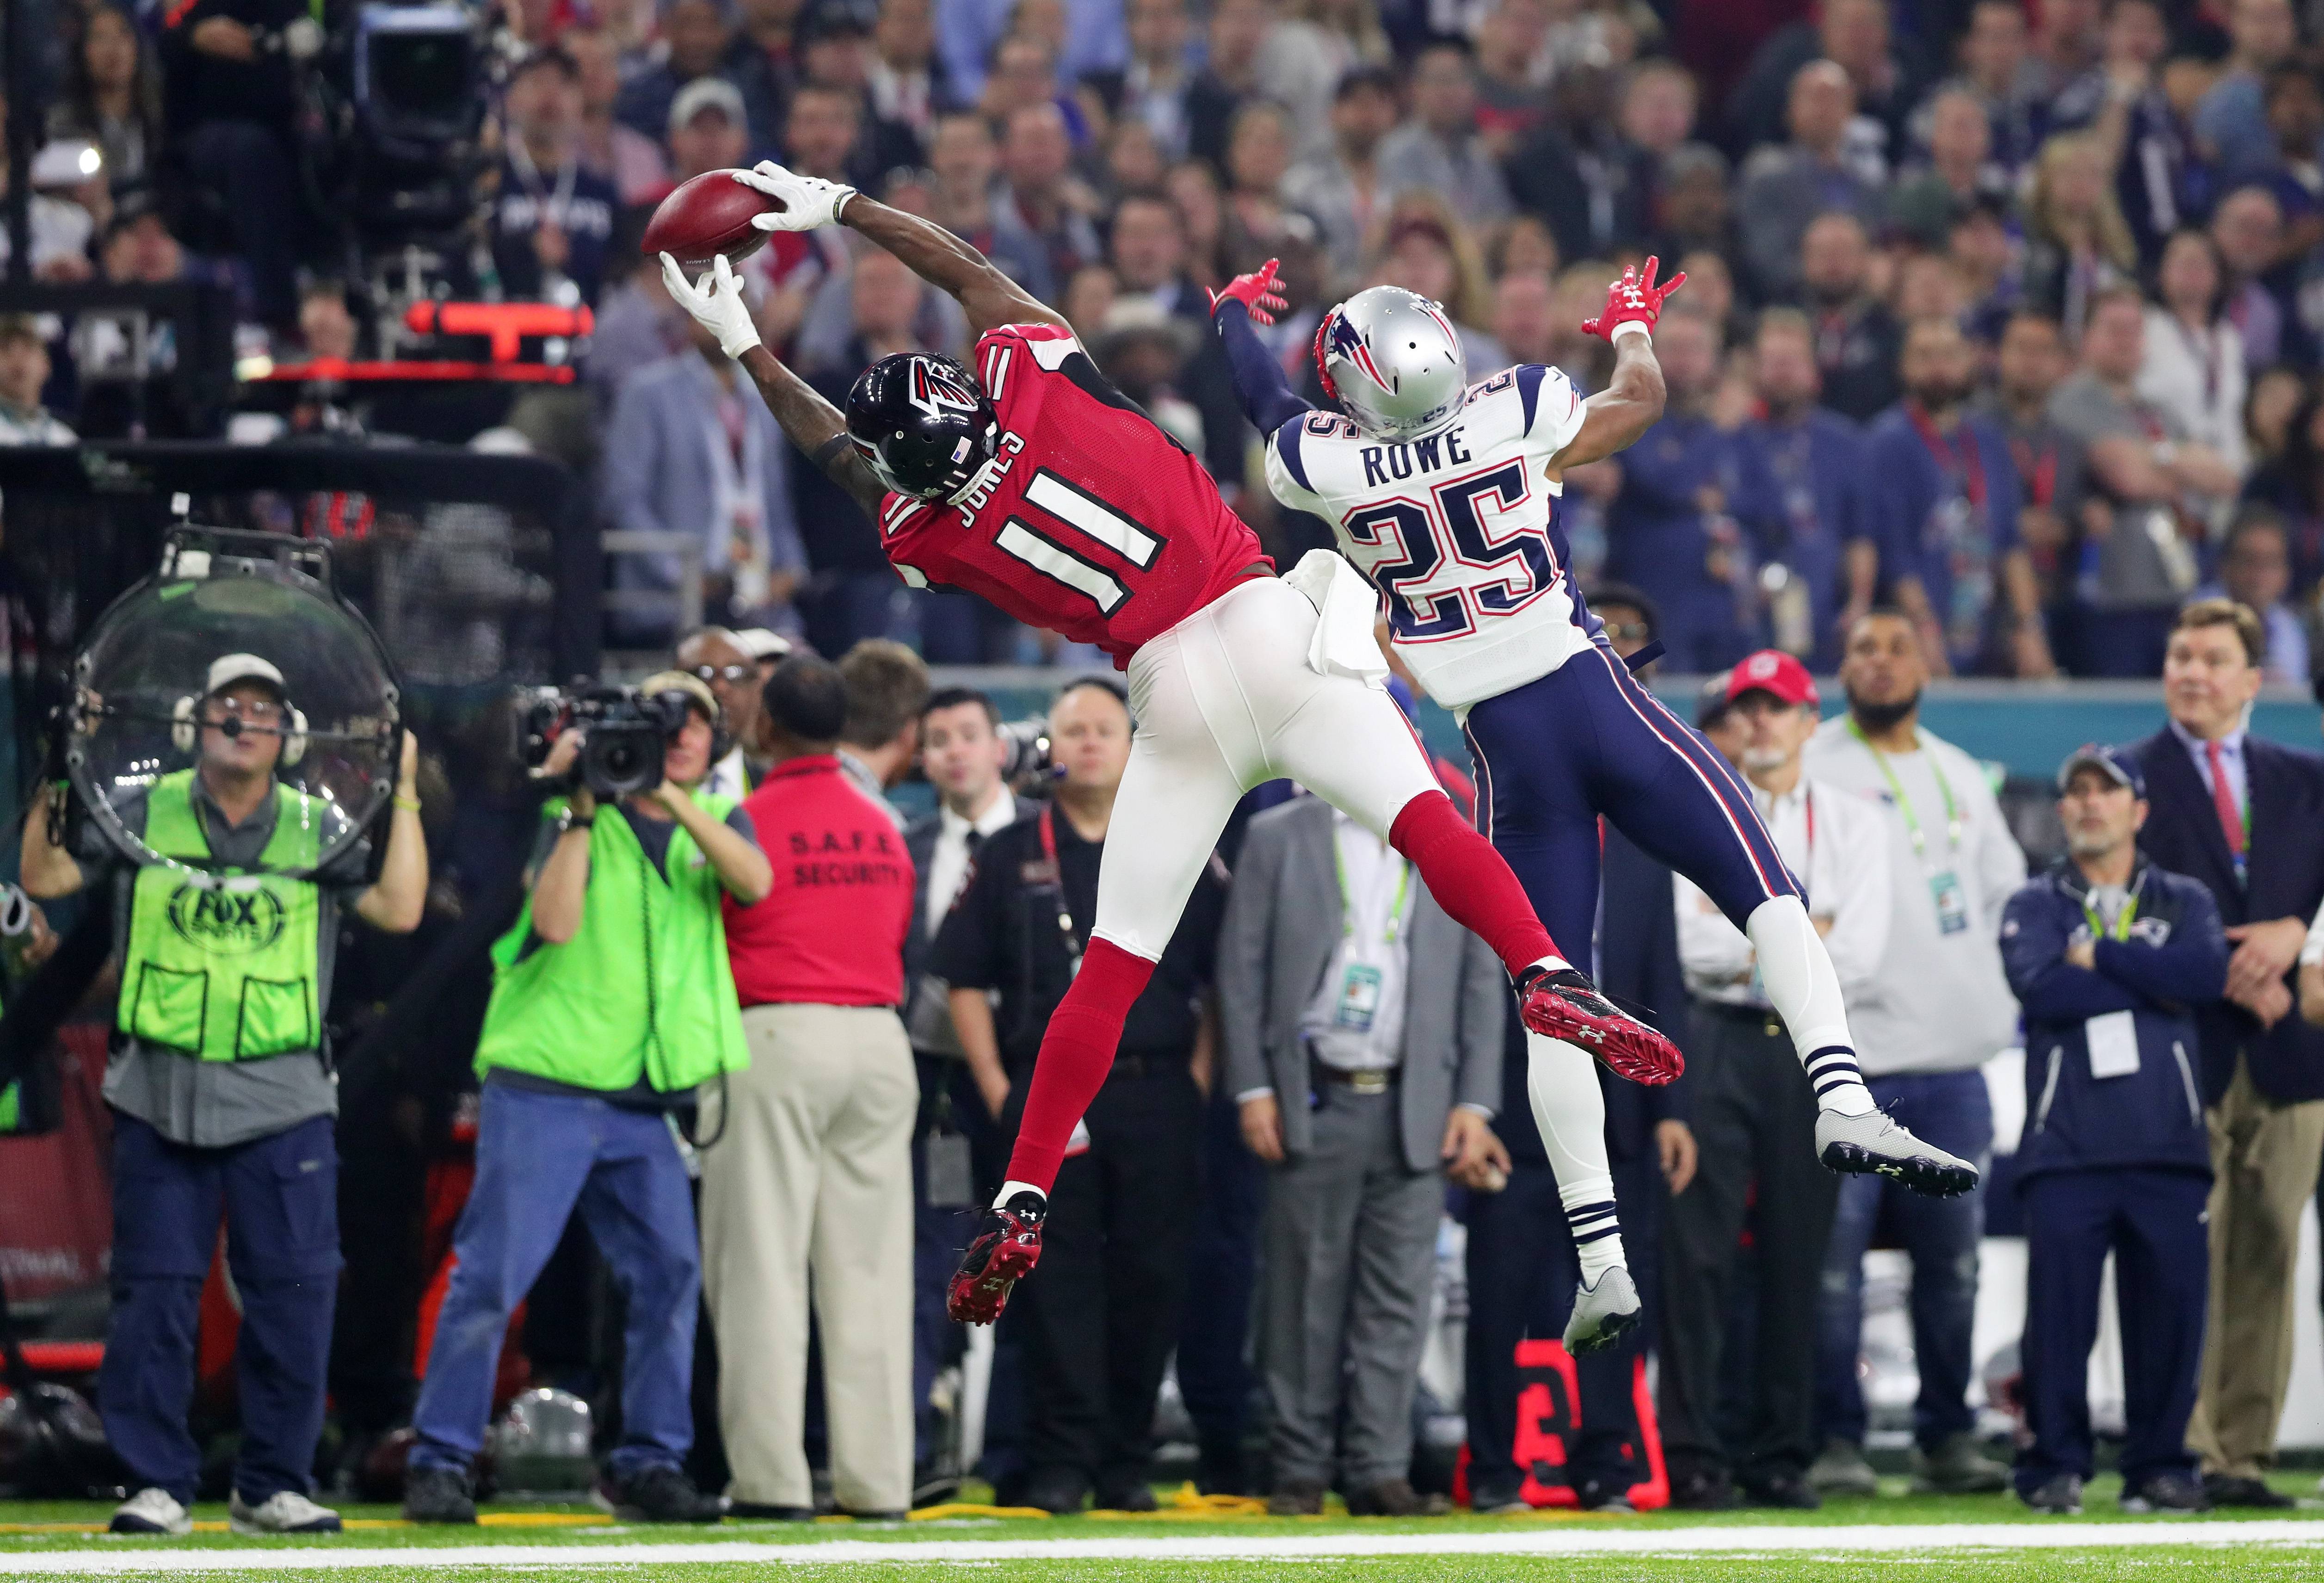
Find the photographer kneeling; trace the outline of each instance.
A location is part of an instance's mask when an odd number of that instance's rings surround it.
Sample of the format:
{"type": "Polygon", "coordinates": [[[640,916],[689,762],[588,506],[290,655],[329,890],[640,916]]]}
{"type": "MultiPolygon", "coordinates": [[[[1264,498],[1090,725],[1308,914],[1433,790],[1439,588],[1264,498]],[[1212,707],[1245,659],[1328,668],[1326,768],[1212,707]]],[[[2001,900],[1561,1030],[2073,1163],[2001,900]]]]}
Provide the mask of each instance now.
{"type": "MultiPolygon", "coordinates": [[[[609,1455],[596,1498],[628,1522],[717,1522],[723,1503],[697,1492],[681,1469],[693,1436],[689,1394],[701,1271],[688,1176],[666,1113],[689,1104],[696,1086],[748,1065],[721,916],[723,895],[754,903],[770,891],[772,873],[745,816],[730,799],[698,790],[713,764],[719,708],[697,678],[664,671],[639,690],[649,704],[683,694],[684,717],[667,739],[661,785],[603,806],[586,788],[549,802],[523,913],[493,949],[497,974],[475,1063],[484,1080],[475,1183],[456,1234],[456,1264],[416,1409],[404,1514],[415,1522],[474,1523],[470,1470],[484,1437],[507,1319],[538,1278],[576,1205],[627,1301],[620,1445],[609,1455]]],[[[558,737],[541,768],[545,776],[564,776],[581,756],[583,732],[570,728],[558,737]]]]}
{"type": "Polygon", "coordinates": [[[48,800],[33,801],[20,847],[24,889],[44,901],[110,879],[122,989],[103,1095],[114,1113],[112,1317],[98,1389],[106,1432],[133,1492],[110,1522],[115,1533],[189,1534],[203,1451],[189,1428],[198,1305],[223,1210],[241,1321],[235,1359],[242,1430],[228,1511],[234,1530],[245,1532],[337,1532],[341,1519],[310,1499],[339,1270],[336,1079],[322,1053],[321,1012],[327,1005],[343,905],[382,930],[407,933],[420,923],[429,880],[414,781],[417,745],[405,733],[391,830],[378,882],[368,882],[369,847],[356,840],[323,863],[325,850],[348,833],[336,806],[276,779],[277,765],[303,753],[305,728],[274,663],[243,653],[216,660],[187,717],[199,716],[195,767],[166,774],[114,803],[120,823],[161,861],[131,864],[90,823],[78,856],[51,839],[48,800]]]}

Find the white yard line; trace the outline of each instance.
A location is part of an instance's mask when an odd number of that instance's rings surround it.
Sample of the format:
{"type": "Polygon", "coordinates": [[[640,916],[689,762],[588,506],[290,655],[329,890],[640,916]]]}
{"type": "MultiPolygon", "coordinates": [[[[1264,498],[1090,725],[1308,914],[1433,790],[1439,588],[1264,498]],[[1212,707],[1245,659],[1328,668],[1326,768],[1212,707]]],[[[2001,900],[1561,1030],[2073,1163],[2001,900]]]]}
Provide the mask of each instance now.
{"type": "Polygon", "coordinates": [[[2261,1520],[2089,1525],[2016,1523],[1711,1527],[1655,1530],[1512,1526],[1508,1531],[1412,1533],[1091,1538],[980,1542],[973,1540],[812,1541],[779,1544],[752,1541],[425,1547],[309,1548],[271,1543],[260,1548],[175,1550],[138,1539],[66,1551],[0,1552],[0,1577],[106,1574],[188,1574],[246,1571],[499,1569],[721,1563],[807,1567],[846,1563],[946,1563],[1025,1560],[1301,1560],[1401,1556],[1523,1556],[1929,1552],[1965,1550],[2090,1550],[2255,1543],[2324,1547],[2324,1522],[2261,1520]]]}

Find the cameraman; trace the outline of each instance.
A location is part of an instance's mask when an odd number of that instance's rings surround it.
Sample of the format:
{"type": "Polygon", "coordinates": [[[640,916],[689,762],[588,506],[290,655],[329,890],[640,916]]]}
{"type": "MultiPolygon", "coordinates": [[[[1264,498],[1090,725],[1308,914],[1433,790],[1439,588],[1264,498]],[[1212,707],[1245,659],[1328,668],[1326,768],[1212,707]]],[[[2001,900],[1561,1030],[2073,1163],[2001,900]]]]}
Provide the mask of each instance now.
{"type": "Polygon", "coordinates": [[[111,1519],[114,1532],[188,1534],[203,1454],[189,1426],[198,1310],[223,1207],[242,1324],[235,1354],[243,1434],[228,1510],[240,1532],[338,1532],[339,1516],[309,1500],[340,1261],[337,1205],[336,1079],[321,1051],[320,1015],[329,998],[342,905],[382,930],[407,933],[419,924],[428,883],[411,736],[405,734],[391,830],[379,881],[368,884],[369,847],[360,840],[318,869],[338,811],[275,776],[305,732],[276,665],[246,653],[215,661],[190,712],[199,717],[196,767],[167,774],[115,806],[119,820],[166,862],[127,863],[91,823],[78,858],[51,840],[48,801],[33,801],[21,844],[23,885],[39,900],[74,893],[92,877],[110,879],[122,992],[103,1095],[114,1112],[112,1313],[99,1388],[106,1435],[134,1493],[111,1519]],[[226,890],[194,871],[237,876],[226,890]]]}
{"type": "MultiPolygon", "coordinates": [[[[696,1087],[748,1065],[721,912],[725,895],[749,905],[769,893],[772,874],[746,816],[727,798],[702,791],[721,724],[715,696],[696,677],[662,671],[641,684],[642,698],[666,708],[679,694],[684,714],[667,737],[661,785],[604,807],[586,786],[548,802],[524,912],[494,948],[495,982],[475,1060],[483,1082],[475,1181],[456,1235],[455,1266],[416,1410],[404,1515],[416,1523],[475,1523],[471,1470],[484,1435],[508,1317],[532,1287],[576,1206],[627,1301],[620,1443],[608,1457],[596,1499],[627,1522],[717,1522],[723,1503],[697,1492],[680,1467],[692,1441],[690,1392],[701,1265],[687,1171],[665,1115],[690,1105],[696,1087]]],[[[540,773],[563,777],[580,758],[585,733],[568,728],[555,740],[540,773]]]]}

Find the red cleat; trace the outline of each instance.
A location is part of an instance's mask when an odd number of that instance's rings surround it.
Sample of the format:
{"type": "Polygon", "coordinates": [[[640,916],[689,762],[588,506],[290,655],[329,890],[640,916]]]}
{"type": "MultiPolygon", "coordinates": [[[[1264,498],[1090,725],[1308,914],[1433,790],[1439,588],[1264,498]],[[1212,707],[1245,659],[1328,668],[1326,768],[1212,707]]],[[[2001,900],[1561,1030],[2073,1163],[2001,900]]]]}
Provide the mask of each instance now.
{"type": "Polygon", "coordinates": [[[1533,968],[1518,982],[1521,1016],[1528,1030],[1585,1050],[1616,1075],[1648,1087],[1669,1084],[1684,1071],[1684,1060],[1679,1049],[1662,1034],[1624,1013],[1605,998],[1582,972],[1569,967],[1554,972],[1533,968]]]}
{"type": "Polygon", "coordinates": [[[1015,1282],[1034,1270],[1041,1249],[1040,1228],[1047,1213],[1046,1199],[1030,1191],[1019,1193],[1001,1208],[988,1208],[948,1287],[947,1311],[955,1322],[989,1325],[998,1321],[1015,1282]]]}

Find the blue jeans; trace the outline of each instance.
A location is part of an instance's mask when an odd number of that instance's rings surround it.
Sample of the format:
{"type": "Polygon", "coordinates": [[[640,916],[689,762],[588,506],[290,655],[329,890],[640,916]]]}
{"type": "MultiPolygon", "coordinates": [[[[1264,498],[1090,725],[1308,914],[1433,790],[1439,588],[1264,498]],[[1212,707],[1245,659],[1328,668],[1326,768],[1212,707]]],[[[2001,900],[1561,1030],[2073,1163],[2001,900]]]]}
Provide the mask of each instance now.
{"type": "Polygon", "coordinates": [[[113,1311],[98,1388],[106,1436],[128,1472],[131,1488],[161,1487],[186,1505],[194,1501],[202,1452],[189,1429],[199,1301],[223,1208],[227,1227],[227,1260],[243,1308],[235,1358],[243,1438],[233,1486],[254,1506],[286,1489],[307,1495],[325,1408],[327,1364],[340,1264],[337,1199],[338,1168],[332,1118],[319,1116],[272,1136],[219,1149],[173,1143],[143,1121],[116,1112],[114,1142],[113,1311]]]}
{"type": "Polygon", "coordinates": [[[693,1438],[689,1397],[700,1282],[698,1240],[688,1178],[665,1117],[586,1097],[534,1092],[488,1080],[483,1089],[475,1181],[456,1232],[455,1270],[440,1312],[415,1413],[411,1466],[468,1468],[481,1445],[508,1318],[531,1288],[576,1208],[626,1299],[621,1443],[607,1458],[607,1470],[617,1480],[653,1465],[681,1466],[693,1438]]]}
{"type": "MultiPolygon", "coordinates": [[[[1823,1438],[1863,1444],[1868,1419],[1858,1371],[1861,1346],[1863,1258],[1884,1220],[1912,1259],[1911,1314],[1921,1385],[1914,1413],[1915,1439],[1923,1450],[1974,1428],[1975,1418],[1967,1402],[1984,1208],[1982,1187],[1959,1198],[1935,1199],[1916,1195],[1877,1175],[1844,1176],[1824,1267],[1818,1352],[1818,1419],[1823,1438]]],[[[1993,1128],[1988,1092],[1980,1071],[1867,1078],[1878,1105],[1926,1142],[1974,1162],[1982,1171],[1989,1166],[1993,1128]]]]}

